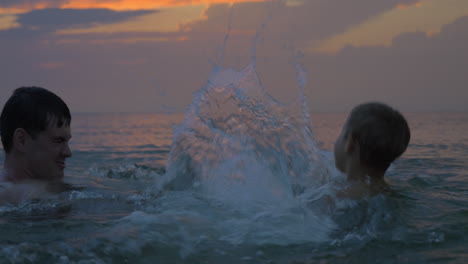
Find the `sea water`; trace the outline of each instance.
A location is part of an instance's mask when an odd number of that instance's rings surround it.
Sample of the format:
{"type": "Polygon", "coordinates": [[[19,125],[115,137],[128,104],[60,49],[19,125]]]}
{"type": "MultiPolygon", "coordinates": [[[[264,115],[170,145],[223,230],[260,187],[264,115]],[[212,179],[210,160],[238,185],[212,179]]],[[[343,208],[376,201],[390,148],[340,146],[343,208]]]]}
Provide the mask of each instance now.
{"type": "Polygon", "coordinates": [[[68,163],[65,180],[76,188],[43,199],[0,207],[0,263],[466,263],[468,204],[467,160],[468,146],[468,113],[406,113],[412,132],[412,138],[407,152],[393,164],[386,176],[391,187],[390,191],[374,196],[364,195],[352,198],[339,195],[348,185],[344,176],[335,169],[331,149],[347,114],[310,114],[303,93],[305,78],[303,69],[296,63],[298,85],[296,102],[284,105],[270,96],[257,76],[254,52],[250,63],[240,71],[215,65],[206,85],[195,94],[192,102],[184,114],[74,114],[72,124],[72,157],[68,163]]]}
{"type": "MultiPolygon", "coordinates": [[[[183,134],[184,129],[177,129],[184,119],[184,115],[138,114],[75,114],[72,125],[73,138],[71,145],[74,152],[68,164],[66,181],[82,188],[58,194],[50,199],[28,202],[15,206],[0,206],[0,263],[353,263],[466,263],[468,201],[467,165],[468,143],[468,113],[406,113],[412,132],[412,140],[406,153],[396,162],[386,176],[393,193],[355,199],[339,199],[335,194],[341,183],[339,177],[315,180],[301,191],[294,191],[291,181],[280,179],[287,170],[276,170],[275,166],[266,162],[268,154],[260,152],[258,157],[248,152],[244,157],[247,164],[239,169],[230,163],[213,167],[210,179],[191,171],[193,182],[177,190],[158,190],[160,183],[167,175],[166,161],[170,156],[173,165],[179,161],[180,155],[171,150],[172,138],[183,134]],[[262,162],[257,170],[250,162],[255,162],[254,156],[262,162]],[[270,181],[265,176],[276,172],[282,172],[270,181]]],[[[347,114],[316,113],[311,115],[315,140],[327,163],[331,166],[330,151],[347,114]]],[[[238,164],[245,152],[234,154],[230,147],[228,153],[238,157],[229,156],[233,164],[238,164]]],[[[204,139],[199,147],[206,148],[204,139]]],[[[209,153],[200,153],[206,158],[209,153]]]]}

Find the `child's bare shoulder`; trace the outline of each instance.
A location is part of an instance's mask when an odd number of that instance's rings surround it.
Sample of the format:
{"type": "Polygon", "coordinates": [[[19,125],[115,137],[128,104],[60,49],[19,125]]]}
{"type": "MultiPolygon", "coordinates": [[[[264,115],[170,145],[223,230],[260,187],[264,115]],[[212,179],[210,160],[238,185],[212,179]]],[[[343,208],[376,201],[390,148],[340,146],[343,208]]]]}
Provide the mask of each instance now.
{"type": "Polygon", "coordinates": [[[387,183],[383,180],[379,181],[369,183],[360,181],[355,181],[349,182],[349,184],[344,188],[337,193],[338,198],[359,199],[366,197],[373,196],[386,193],[389,187],[387,183]]]}

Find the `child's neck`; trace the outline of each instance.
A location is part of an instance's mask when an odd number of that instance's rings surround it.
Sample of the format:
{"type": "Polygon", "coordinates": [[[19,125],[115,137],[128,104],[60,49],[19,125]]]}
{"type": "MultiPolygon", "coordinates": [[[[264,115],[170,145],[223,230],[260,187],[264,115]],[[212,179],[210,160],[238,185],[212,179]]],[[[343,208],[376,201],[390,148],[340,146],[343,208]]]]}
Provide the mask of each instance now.
{"type": "Polygon", "coordinates": [[[347,179],[351,181],[359,181],[367,183],[371,185],[378,185],[384,183],[385,183],[384,178],[385,170],[383,170],[368,168],[360,166],[352,166],[348,168],[347,173],[347,179]]]}
{"type": "Polygon", "coordinates": [[[384,175],[385,171],[377,170],[354,169],[347,173],[347,180],[358,184],[358,186],[367,186],[366,189],[371,196],[382,193],[387,187],[387,184],[384,179],[384,175]]]}

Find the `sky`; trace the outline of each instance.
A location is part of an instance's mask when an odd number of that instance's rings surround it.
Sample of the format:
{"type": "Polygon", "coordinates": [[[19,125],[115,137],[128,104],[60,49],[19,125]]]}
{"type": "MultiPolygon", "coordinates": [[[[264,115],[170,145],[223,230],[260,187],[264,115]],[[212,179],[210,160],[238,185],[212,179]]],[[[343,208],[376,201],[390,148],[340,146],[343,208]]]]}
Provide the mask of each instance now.
{"type": "Polygon", "coordinates": [[[379,101],[387,103],[405,112],[468,111],[468,0],[355,0],[351,1],[337,0],[104,0],[0,0],[0,105],[4,104],[15,88],[22,86],[40,86],[55,92],[66,101],[72,112],[183,112],[192,100],[192,95],[206,84],[213,65],[220,61],[223,42],[229,30],[222,63],[224,67],[241,69],[248,64],[253,41],[257,32],[261,32],[256,55],[258,73],[267,91],[281,102],[293,102],[298,86],[292,61],[301,63],[307,72],[305,92],[311,111],[330,112],[347,111],[356,104],[368,101],[379,101]]]}

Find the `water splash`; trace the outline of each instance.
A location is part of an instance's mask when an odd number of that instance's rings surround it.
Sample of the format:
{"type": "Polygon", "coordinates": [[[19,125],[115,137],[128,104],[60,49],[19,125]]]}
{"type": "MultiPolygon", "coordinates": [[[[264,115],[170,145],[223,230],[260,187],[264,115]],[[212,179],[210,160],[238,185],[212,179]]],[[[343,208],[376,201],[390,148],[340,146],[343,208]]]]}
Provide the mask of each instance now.
{"type": "Polygon", "coordinates": [[[230,32],[229,26],[222,47],[219,51],[206,86],[196,92],[181,124],[175,131],[165,174],[158,178],[156,190],[158,194],[154,211],[149,206],[143,215],[139,213],[126,219],[132,225],[141,219],[150,219],[142,230],[165,230],[158,225],[175,225],[170,234],[160,233],[161,237],[177,234],[174,230],[180,230],[180,239],[166,239],[180,243],[174,247],[194,252],[202,251],[204,242],[217,241],[222,244],[239,246],[272,244],[283,245],[324,241],[335,227],[333,220],[322,209],[327,206],[322,197],[329,194],[329,175],[326,164],[318,148],[312,132],[309,111],[304,93],[308,75],[299,62],[300,56],[294,57],[292,65],[296,69],[298,85],[297,100],[290,104],[284,104],[269,95],[257,73],[256,64],[256,48],[266,28],[265,21],[255,35],[248,65],[239,71],[221,66],[230,32]],[[200,234],[208,237],[200,242],[200,234]]]}
{"type": "Polygon", "coordinates": [[[326,182],[328,175],[311,130],[310,116],[303,90],[307,81],[306,73],[300,63],[295,63],[298,83],[298,100],[290,105],[280,103],[267,93],[257,73],[255,61],[257,43],[267,24],[263,24],[254,39],[250,63],[240,71],[215,65],[206,86],[196,93],[193,101],[186,113],[185,119],[175,132],[167,166],[168,171],[159,187],[178,190],[196,187],[217,198],[239,204],[273,204],[290,199],[301,193],[307,188],[320,186],[326,182]]]}

